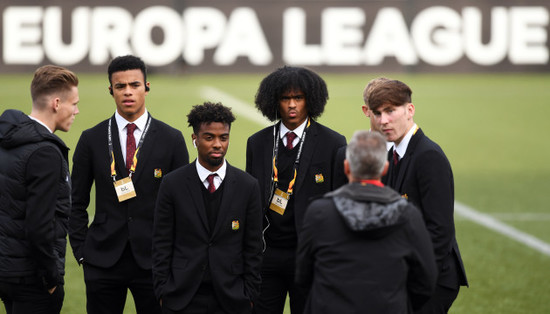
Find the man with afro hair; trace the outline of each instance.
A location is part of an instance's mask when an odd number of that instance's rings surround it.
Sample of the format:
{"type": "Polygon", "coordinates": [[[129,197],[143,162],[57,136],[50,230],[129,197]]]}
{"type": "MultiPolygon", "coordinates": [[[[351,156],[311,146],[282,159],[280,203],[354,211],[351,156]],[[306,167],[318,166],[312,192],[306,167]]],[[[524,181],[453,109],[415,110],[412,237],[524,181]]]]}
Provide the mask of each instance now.
{"type": "MultiPolygon", "coordinates": [[[[332,190],[335,175],[333,167],[337,150],[346,144],[345,137],[315,121],[323,113],[328,97],[327,85],[320,76],[307,68],[284,66],[273,72],[263,79],[256,94],[255,103],[263,115],[275,124],[254,134],[248,139],[247,148],[246,171],[259,180],[262,204],[264,211],[264,258],[262,266],[262,284],[260,297],[254,307],[256,313],[282,313],[288,292],[290,299],[291,313],[302,313],[308,293],[307,288],[297,285],[294,278],[297,237],[310,198],[322,195],[332,190]]],[[[344,172],[336,175],[344,176],[344,172]]]]}
{"type": "Polygon", "coordinates": [[[230,126],[235,119],[230,109],[219,103],[206,103],[194,106],[188,116],[189,125],[193,128],[192,138],[198,157],[194,162],[167,175],[160,187],[158,200],[155,211],[153,243],[153,273],[155,292],[162,305],[163,313],[224,313],[241,314],[250,313],[259,293],[262,251],[262,217],[258,181],[243,171],[230,165],[225,159],[229,141],[230,126]]]}

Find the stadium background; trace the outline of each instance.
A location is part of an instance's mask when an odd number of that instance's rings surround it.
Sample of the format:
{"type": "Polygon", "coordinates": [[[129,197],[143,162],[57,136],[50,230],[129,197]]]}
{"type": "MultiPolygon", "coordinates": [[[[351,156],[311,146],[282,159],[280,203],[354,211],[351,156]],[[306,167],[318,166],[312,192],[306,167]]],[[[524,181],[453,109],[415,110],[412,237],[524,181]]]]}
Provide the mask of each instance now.
{"type": "MultiPolygon", "coordinates": [[[[29,86],[33,70],[41,64],[55,63],[66,66],[78,73],[80,80],[80,113],[69,133],[59,133],[69,147],[74,148],[81,132],[114,113],[114,103],[107,90],[106,66],[111,56],[128,53],[138,54],[160,64],[150,67],[151,92],[147,98],[147,109],[156,117],[183,131],[192,159],[197,155],[190,142],[191,130],[187,127],[186,116],[192,106],[205,100],[220,101],[234,109],[237,119],[232,128],[231,143],[227,158],[234,165],[244,169],[246,138],[267,124],[254,108],[253,99],[260,80],[275,68],[301,57],[298,53],[285,55],[284,50],[296,46],[319,57],[296,64],[308,66],[320,73],[327,81],[330,98],[321,122],[349,138],[355,130],[369,128],[368,121],[360,111],[362,89],[369,80],[380,75],[402,80],[411,86],[416,110],[415,120],[431,138],[442,146],[453,165],[457,205],[455,209],[457,235],[471,287],[462,290],[450,313],[547,313],[550,308],[547,292],[550,288],[550,232],[547,226],[550,219],[550,166],[547,160],[550,155],[550,146],[547,142],[550,90],[550,79],[548,54],[549,6],[546,1],[454,1],[443,7],[434,7],[431,1],[282,1],[276,3],[257,1],[137,1],[131,5],[108,1],[34,1],[2,2],[0,84],[0,112],[11,107],[30,113],[29,86]],[[221,19],[208,27],[221,27],[226,36],[204,44],[200,61],[200,47],[189,48],[181,41],[181,52],[171,62],[164,64],[138,49],[132,38],[149,38],[159,54],[164,46],[163,26],[151,24],[150,32],[142,32],[136,17],[160,6],[166,12],[172,12],[173,22],[179,14],[184,30],[181,35],[193,38],[189,28],[191,15],[183,22],[183,16],[194,8],[209,8],[198,13],[221,19]],[[61,30],[64,44],[88,35],[71,30],[79,28],[70,21],[74,12],[91,16],[99,8],[129,13],[130,20],[128,38],[113,36],[112,45],[93,46],[94,40],[89,35],[88,48],[80,60],[68,58],[73,50],[59,46],[67,55],[55,55],[56,48],[45,42],[55,28],[45,28],[59,7],[63,18],[61,30]],[[407,30],[420,27],[422,19],[433,19],[429,38],[432,42],[431,50],[421,50],[419,38],[409,34],[409,48],[414,48],[418,61],[412,64],[400,47],[367,51],[386,54],[378,64],[363,55],[358,57],[353,51],[365,53],[368,40],[378,40],[372,30],[378,18],[399,17],[400,12],[407,30]],[[481,38],[487,48],[501,36],[509,41],[500,56],[487,50],[478,56],[465,38],[466,20],[476,10],[482,14],[481,38]],[[266,62],[248,41],[261,36],[242,31],[233,15],[252,22],[256,16],[272,57],[266,62]],[[285,13],[299,18],[303,12],[305,17],[303,28],[307,33],[304,41],[289,39],[295,32],[285,33],[285,13]],[[322,28],[339,26],[343,36],[340,42],[329,34],[324,35],[322,28]],[[458,19],[444,21],[433,17],[429,12],[442,12],[458,19]],[[349,22],[322,22],[323,18],[338,21],[338,13],[350,14],[349,22]],[[106,54],[105,62],[93,63],[90,56],[106,54]],[[126,42],[131,51],[119,50],[118,41],[126,42]],[[337,58],[340,54],[349,55],[351,62],[337,58]],[[491,31],[491,24],[507,26],[491,31]],[[515,34],[518,26],[523,35],[515,34]],[[220,56],[222,48],[228,55],[220,56]],[[331,46],[322,42],[330,39],[331,46]]],[[[82,273],[68,249],[66,295],[63,313],[84,313],[85,301],[82,273]]],[[[376,32],[389,47],[401,33],[387,29],[398,27],[390,23],[387,28],[376,32]]],[[[88,26],[79,30],[92,33],[93,26],[89,20],[88,26]]],[[[134,313],[130,299],[126,313],[134,313]]]]}

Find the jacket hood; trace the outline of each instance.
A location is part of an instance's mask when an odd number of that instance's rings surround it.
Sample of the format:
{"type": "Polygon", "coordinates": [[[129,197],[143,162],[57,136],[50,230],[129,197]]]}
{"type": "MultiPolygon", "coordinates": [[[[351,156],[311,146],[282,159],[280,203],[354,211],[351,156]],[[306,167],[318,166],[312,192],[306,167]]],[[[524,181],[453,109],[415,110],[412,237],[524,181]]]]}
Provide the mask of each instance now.
{"type": "Polygon", "coordinates": [[[0,117],[0,146],[4,148],[9,149],[46,140],[54,143],[60,147],[60,149],[67,151],[68,149],[62,140],[42,126],[31,119],[21,111],[11,109],[5,111],[0,117]]]}
{"type": "Polygon", "coordinates": [[[373,236],[382,236],[407,221],[406,209],[409,203],[396,192],[388,187],[381,187],[369,184],[365,185],[358,183],[351,183],[325,195],[332,198],[338,212],[349,229],[356,232],[365,232],[373,236]]]}

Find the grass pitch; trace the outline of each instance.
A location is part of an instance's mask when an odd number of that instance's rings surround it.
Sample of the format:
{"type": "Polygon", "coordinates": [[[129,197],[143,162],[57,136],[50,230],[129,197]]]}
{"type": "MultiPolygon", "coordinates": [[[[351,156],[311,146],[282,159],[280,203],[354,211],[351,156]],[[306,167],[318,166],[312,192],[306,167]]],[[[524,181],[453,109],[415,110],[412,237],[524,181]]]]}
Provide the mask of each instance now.
{"type": "MultiPolygon", "coordinates": [[[[511,226],[550,244],[550,230],[547,226],[550,219],[550,146],[547,139],[550,129],[547,120],[550,115],[550,74],[383,74],[388,77],[402,80],[412,88],[416,108],[415,121],[429,137],[438,143],[447,154],[454,171],[456,200],[486,214],[492,215],[511,226]]],[[[550,305],[547,293],[550,289],[550,257],[455,214],[457,237],[471,287],[463,288],[450,313],[547,313],[550,305]]],[[[186,116],[192,106],[206,100],[230,104],[235,99],[249,105],[249,112],[256,112],[252,101],[263,74],[236,74],[169,76],[152,74],[149,78],[152,90],[146,99],[149,112],[155,117],[181,130],[186,140],[191,159],[196,158],[196,152],[192,146],[186,116]],[[231,98],[201,92],[206,85],[233,97],[231,98]]],[[[361,112],[363,86],[378,74],[322,74],[327,82],[330,98],[324,114],[318,121],[350,138],[355,130],[369,128],[368,121],[361,112]]],[[[107,88],[107,74],[82,74],[80,78],[80,112],[69,133],[57,133],[69,147],[74,148],[82,131],[111,116],[116,108],[107,88]]],[[[0,75],[0,111],[13,107],[29,114],[31,105],[29,87],[33,74],[0,75]]],[[[227,157],[230,163],[242,169],[245,165],[246,138],[265,125],[265,120],[254,120],[234,108],[237,119],[231,129],[231,143],[227,157]]],[[[63,313],[85,313],[85,290],[82,271],[77,265],[69,248],[67,255],[66,294],[63,313]]],[[[130,297],[125,313],[135,313],[130,297]]],[[[5,313],[4,307],[0,307],[0,313],[5,313]]]]}

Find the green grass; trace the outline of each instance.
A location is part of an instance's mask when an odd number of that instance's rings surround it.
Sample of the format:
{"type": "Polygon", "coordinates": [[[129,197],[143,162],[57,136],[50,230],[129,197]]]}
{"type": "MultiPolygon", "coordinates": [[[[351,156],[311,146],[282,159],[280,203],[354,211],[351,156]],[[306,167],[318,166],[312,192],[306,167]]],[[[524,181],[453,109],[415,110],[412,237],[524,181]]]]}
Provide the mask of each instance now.
{"type": "MultiPolygon", "coordinates": [[[[428,136],[440,144],[454,167],[456,200],[486,214],[509,213],[550,213],[550,145],[546,142],[550,129],[547,120],[550,115],[550,74],[387,74],[387,76],[402,80],[411,86],[416,110],[415,120],[428,136]]],[[[550,299],[546,297],[550,287],[550,257],[476,224],[457,216],[456,227],[458,239],[471,287],[462,290],[450,313],[546,313],[550,307],[550,299]]],[[[197,156],[190,140],[191,130],[187,127],[186,116],[192,106],[206,100],[225,102],[224,99],[203,99],[199,93],[201,86],[211,86],[252,105],[257,86],[264,75],[254,74],[243,75],[216,74],[218,75],[150,76],[151,92],[147,99],[147,108],[156,117],[179,129],[184,133],[192,160],[197,156]]],[[[340,132],[349,139],[355,130],[369,128],[368,121],[361,112],[363,86],[379,74],[323,74],[329,88],[330,100],[320,122],[340,132]]],[[[116,108],[107,90],[107,75],[80,75],[80,113],[69,133],[59,133],[69,147],[74,148],[81,132],[111,115],[116,108]]],[[[0,75],[0,110],[16,108],[30,113],[29,85],[32,74],[19,75],[0,75]]],[[[63,313],[83,313],[85,308],[84,283],[81,269],[77,266],[69,249],[67,256],[66,295],[63,313]]],[[[246,138],[262,127],[260,123],[248,120],[237,113],[237,119],[232,127],[230,148],[227,156],[229,163],[244,169],[246,138]]],[[[550,232],[547,221],[507,221],[507,224],[550,243],[550,232]]],[[[126,313],[134,313],[133,307],[129,303],[126,313]]]]}

